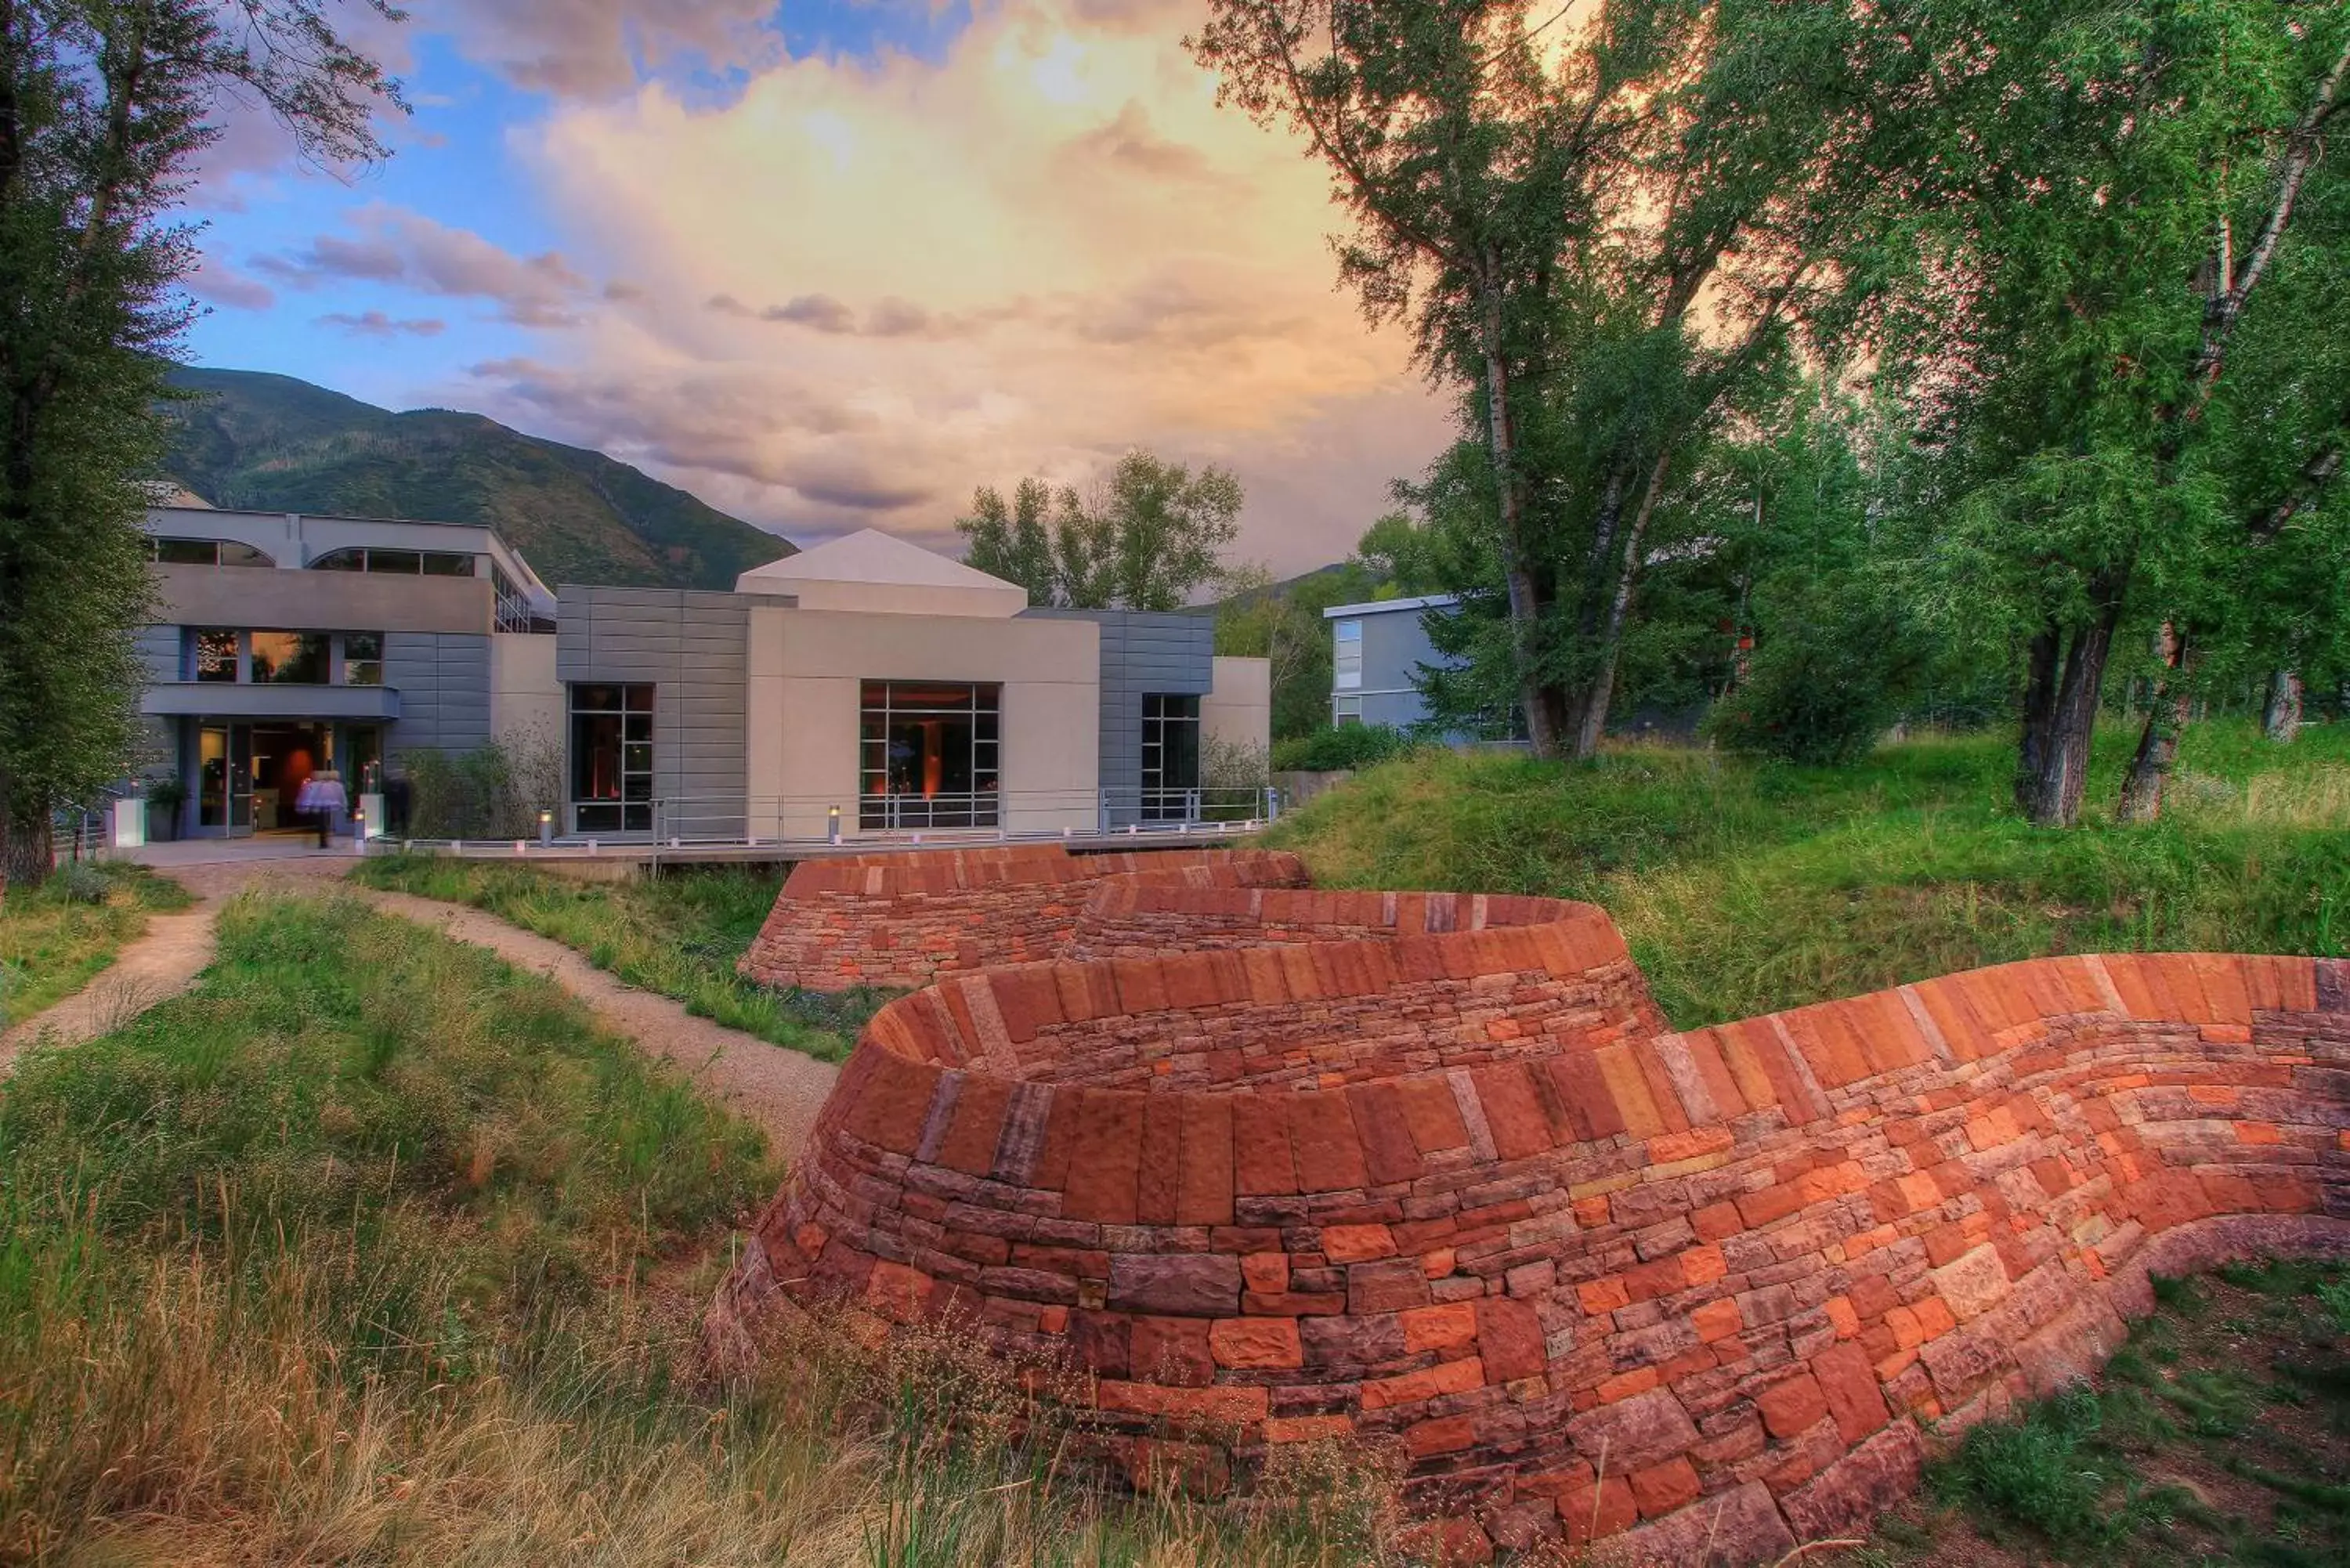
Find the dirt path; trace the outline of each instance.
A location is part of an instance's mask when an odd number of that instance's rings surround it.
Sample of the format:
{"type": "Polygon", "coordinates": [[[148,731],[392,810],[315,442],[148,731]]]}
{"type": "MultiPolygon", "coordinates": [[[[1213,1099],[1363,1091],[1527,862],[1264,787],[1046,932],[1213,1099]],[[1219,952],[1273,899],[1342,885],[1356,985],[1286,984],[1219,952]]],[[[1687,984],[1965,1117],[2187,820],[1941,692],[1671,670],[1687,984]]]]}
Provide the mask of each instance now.
{"type": "Polygon", "coordinates": [[[77,1044],[122,1026],[138,1014],[188,988],[213,958],[216,919],[229,898],[250,888],[346,892],[389,914],[436,929],[452,939],[486,949],[517,968],[546,975],[650,1055],[675,1061],[702,1089],[766,1130],[776,1150],[788,1155],[799,1148],[839,1069],[691,1013],[671,998],[630,987],[568,948],[469,907],[339,883],[353,862],[348,855],[175,867],[168,872],[200,899],[190,911],[151,918],[146,930],[88,986],[0,1035],[0,1074],[21,1050],[44,1035],[61,1044],[77,1044]]]}
{"type": "Polygon", "coordinates": [[[569,948],[473,908],[398,893],[350,887],[345,890],[384,911],[438,929],[452,939],[489,950],[516,968],[545,975],[582,1002],[606,1024],[634,1041],[645,1054],[677,1062],[702,1089],[767,1130],[775,1149],[789,1156],[799,1148],[838,1073],[837,1067],[692,1014],[671,998],[629,986],[569,948]]]}
{"type": "Polygon", "coordinates": [[[0,1033],[0,1074],[5,1074],[23,1050],[45,1035],[62,1046],[78,1044],[120,1027],[151,1007],[186,990],[212,960],[215,950],[214,929],[222,907],[236,893],[263,883],[301,887],[344,875],[351,862],[348,857],[321,856],[185,867],[172,873],[199,901],[181,913],[151,915],[141,935],[128,945],[88,985],[0,1033]]]}

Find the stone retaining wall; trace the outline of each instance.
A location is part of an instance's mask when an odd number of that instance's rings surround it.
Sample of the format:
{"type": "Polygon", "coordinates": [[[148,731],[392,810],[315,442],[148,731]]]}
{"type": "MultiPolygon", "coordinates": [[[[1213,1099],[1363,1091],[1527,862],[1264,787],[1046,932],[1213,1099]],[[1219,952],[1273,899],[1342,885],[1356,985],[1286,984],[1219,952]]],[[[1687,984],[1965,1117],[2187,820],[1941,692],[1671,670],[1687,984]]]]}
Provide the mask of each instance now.
{"type": "Polygon", "coordinates": [[[855,857],[803,862],[793,869],[763,929],[739,963],[739,972],[764,984],[833,992],[862,985],[900,990],[926,984],[939,974],[1056,957],[1067,949],[1087,895],[1107,877],[1133,876],[1211,887],[1303,886],[1303,864],[1287,853],[1211,849],[1072,855],[1056,843],[976,849],[855,857]]]}
{"type": "Polygon", "coordinates": [[[1611,922],[1582,905],[1340,895],[1187,898],[1102,889],[1091,941],[1115,949],[1180,938],[1185,909],[1213,951],[1015,966],[952,979],[879,1013],[711,1316],[723,1345],[776,1300],[843,1295],[882,1320],[964,1316],[1004,1346],[1062,1355],[1095,1375],[1093,1418],[1134,1469],[1217,1478],[1282,1444],[1341,1435],[1394,1438],[1409,1458],[1409,1494],[1458,1558],[1598,1530],[1647,1561],[1754,1563],[1860,1524],[1915,1483],[1926,1420],[1956,1428],[2096,1364],[2148,1302],[2146,1275],[2239,1253],[2350,1245],[2350,969],[2338,961],[2187,955],[2062,959],[2004,966],[1688,1034],[1665,1033],[1611,922]],[[1242,904],[1264,916],[1268,941],[1240,948],[1242,904]]]}

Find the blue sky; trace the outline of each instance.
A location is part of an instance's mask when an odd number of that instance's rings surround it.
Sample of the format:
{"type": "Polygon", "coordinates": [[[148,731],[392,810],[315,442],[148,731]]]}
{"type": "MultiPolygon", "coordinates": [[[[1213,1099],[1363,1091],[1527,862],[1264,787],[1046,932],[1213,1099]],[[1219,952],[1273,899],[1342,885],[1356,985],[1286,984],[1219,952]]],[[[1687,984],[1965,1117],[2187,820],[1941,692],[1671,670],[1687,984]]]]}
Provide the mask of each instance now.
{"type": "Polygon", "coordinates": [[[384,123],[393,155],[378,168],[337,173],[291,168],[268,128],[235,124],[198,191],[206,265],[192,287],[209,308],[189,334],[196,363],[288,373],[388,407],[454,406],[619,457],[762,525],[804,539],[873,525],[941,545],[974,487],[1035,474],[1082,484],[1130,446],[1235,470],[1249,491],[1242,554],[1287,571],[1337,558],[1382,508],[1388,481],[1419,471],[1442,440],[1444,421],[1395,341],[1371,334],[1333,281],[1326,184],[1294,143],[1213,104],[1213,84],[1180,48],[1192,0],[991,0],[980,6],[818,0],[767,10],[766,0],[421,0],[409,26],[361,35],[399,73],[415,113],[384,123]]]}

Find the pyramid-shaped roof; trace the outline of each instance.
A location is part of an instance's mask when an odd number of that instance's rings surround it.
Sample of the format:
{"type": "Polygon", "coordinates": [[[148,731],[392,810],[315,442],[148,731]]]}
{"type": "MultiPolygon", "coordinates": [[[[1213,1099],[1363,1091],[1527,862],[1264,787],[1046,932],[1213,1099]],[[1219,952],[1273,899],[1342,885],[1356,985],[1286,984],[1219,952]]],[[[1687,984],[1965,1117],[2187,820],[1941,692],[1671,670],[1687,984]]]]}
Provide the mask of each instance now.
{"type": "Polygon", "coordinates": [[[848,610],[868,613],[936,614],[1008,618],[1028,607],[1024,589],[951,558],[877,529],[863,529],[747,571],[737,578],[736,592],[795,596],[802,609],[848,610]]]}

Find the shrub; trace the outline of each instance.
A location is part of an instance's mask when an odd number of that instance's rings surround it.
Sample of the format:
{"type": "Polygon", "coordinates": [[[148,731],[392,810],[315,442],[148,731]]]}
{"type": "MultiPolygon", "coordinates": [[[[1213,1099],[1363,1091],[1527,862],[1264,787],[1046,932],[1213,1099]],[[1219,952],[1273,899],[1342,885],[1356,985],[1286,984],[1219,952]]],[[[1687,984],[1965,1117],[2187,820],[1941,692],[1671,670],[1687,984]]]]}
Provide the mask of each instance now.
{"type": "Polygon", "coordinates": [[[89,905],[104,904],[112,887],[112,880],[99,866],[85,861],[72,861],[59,867],[52,885],[55,894],[65,902],[89,905]]]}
{"type": "Polygon", "coordinates": [[[1388,726],[1357,724],[1339,727],[1326,727],[1307,735],[1277,742],[1272,750],[1272,766],[1276,771],[1344,771],[1369,766],[1402,754],[1416,743],[1405,731],[1388,726]]]}
{"type": "Polygon", "coordinates": [[[563,799],[563,760],[561,749],[542,729],[514,730],[470,753],[421,751],[405,753],[401,760],[411,791],[408,832],[416,838],[529,838],[536,834],[539,810],[558,808],[563,799]]]}
{"type": "Polygon", "coordinates": [[[1920,660],[1918,639],[1902,609],[1857,574],[1833,574],[1804,588],[1783,612],[1777,631],[1755,651],[1745,680],[1720,701],[1705,722],[1709,734],[1735,749],[1818,765],[1849,763],[1867,753],[1901,712],[1920,660]]]}

